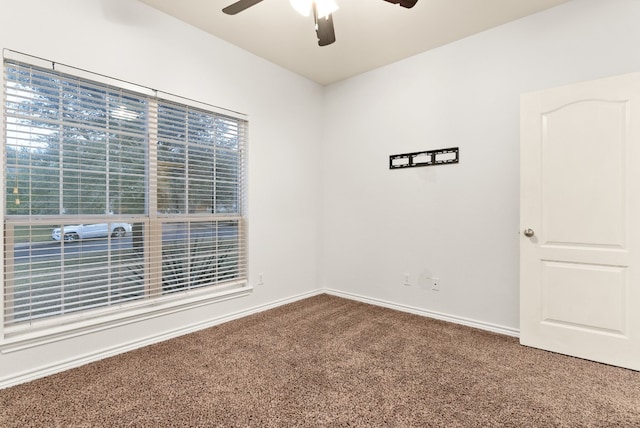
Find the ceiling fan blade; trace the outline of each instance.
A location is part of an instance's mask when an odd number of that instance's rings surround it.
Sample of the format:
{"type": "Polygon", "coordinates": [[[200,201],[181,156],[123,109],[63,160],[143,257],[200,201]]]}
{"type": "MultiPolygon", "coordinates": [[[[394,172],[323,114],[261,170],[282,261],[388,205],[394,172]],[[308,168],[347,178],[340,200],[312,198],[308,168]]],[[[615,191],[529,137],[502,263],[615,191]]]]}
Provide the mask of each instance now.
{"type": "Polygon", "coordinates": [[[234,15],[257,4],[263,0],[240,0],[222,9],[223,13],[230,15],[234,15]]]}
{"type": "Polygon", "coordinates": [[[336,40],[333,22],[332,14],[327,15],[326,17],[318,18],[316,6],[314,1],[313,6],[313,11],[315,24],[315,28],[319,46],[325,46],[334,43],[336,40]]]}
{"type": "Polygon", "coordinates": [[[386,1],[394,4],[398,4],[403,7],[408,8],[412,8],[416,4],[418,0],[384,0],[386,1]]]}
{"type": "Polygon", "coordinates": [[[336,40],[333,22],[332,16],[331,14],[324,18],[319,18],[316,27],[316,32],[318,39],[318,46],[325,46],[334,43],[336,40]]]}

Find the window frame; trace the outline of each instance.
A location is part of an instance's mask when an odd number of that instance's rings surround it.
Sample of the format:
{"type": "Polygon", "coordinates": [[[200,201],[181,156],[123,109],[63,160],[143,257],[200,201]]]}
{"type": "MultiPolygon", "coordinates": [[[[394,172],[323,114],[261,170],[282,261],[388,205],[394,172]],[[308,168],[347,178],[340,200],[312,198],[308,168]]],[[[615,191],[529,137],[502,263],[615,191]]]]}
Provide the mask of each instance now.
{"type": "MultiPolygon", "coordinates": [[[[119,216],[117,221],[144,218],[145,254],[144,268],[148,275],[145,280],[147,284],[152,284],[151,290],[141,299],[119,304],[111,304],[93,309],[79,311],[28,322],[18,327],[5,325],[5,313],[10,305],[5,296],[5,277],[12,272],[5,272],[6,250],[13,251],[12,245],[3,245],[0,272],[2,280],[2,292],[0,296],[0,351],[7,352],[48,342],[156,317],[250,294],[253,288],[248,284],[247,199],[247,147],[248,117],[243,114],[145,87],[114,78],[5,49],[3,53],[2,81],[7,80],[5,62],[17,62],[38,68],[53,69],[63,74],[132,92],[145,98],[149,103],[150,116],[147,131],[147,167],[150,172],[144,187],[147,193],[146,212],[143,216],[119,216]],[[204,215],[196,213],[184,213],[177,215],[158,213],[157,182],[159,172],[157,152],[158,142],[158,125],[157,118],[158,104],[170,103],[237,120],[243,135],[239,136],[239,165],[238,213],[234,215],[204,215]],[[234,280],[196,288],[190,288],[174,293],[162,294],[162,257],[156,257],[162,246],[162,224],[176,222],[224,221],[229,219],[237,221],[238,260],[240,277],[234,280]]],[[[6,106],[6,89],[3,90],[2,112],[5,122],[2,127],[1,156],[3,177],[6,173],[5,147],[7,143],[6,106]]],[[[10,229],[7,225],[6,206],[7,184],[5,179],[0,197],[2,205],[2,223],[6,241],[11,239],[10,229]]],[[[33,223],[54,222],[69,219],[64,216],[54,216],[44,219],[35,219],[33,223]]]]}

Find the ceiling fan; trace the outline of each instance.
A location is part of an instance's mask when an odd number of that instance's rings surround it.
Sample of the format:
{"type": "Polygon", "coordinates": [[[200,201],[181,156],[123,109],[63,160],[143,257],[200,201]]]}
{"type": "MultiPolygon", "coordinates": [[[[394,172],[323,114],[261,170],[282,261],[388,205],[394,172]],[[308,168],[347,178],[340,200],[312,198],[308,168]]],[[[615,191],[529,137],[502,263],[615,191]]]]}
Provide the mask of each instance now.
{"type": "MultiPolygon", "coordinates": [[[[338,8],[334,0],[290,0],[295,9],[305,16],[309,16],[309,10],[313,13],[315,28],[319,46],[326,46],[336,41],[335,35],[332,14],[338,8]]],[[[234,15],[247,9],[259,3],[264,0],[238,0],[238,1],[222,9],[225,14],[234,15]]],[[[411,8],[416,4],[418,0],[383,0],[391,3],[399,5],[406,8],[411,8]]]]}

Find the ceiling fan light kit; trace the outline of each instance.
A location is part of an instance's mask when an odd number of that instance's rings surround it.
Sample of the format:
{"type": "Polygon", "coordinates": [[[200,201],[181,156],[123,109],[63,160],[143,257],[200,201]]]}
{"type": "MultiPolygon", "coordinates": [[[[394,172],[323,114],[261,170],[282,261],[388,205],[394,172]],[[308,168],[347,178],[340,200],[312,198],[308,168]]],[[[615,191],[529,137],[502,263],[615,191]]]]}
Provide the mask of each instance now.
{"type": "Polygon", "coordinates": [[[308,17],[311,13],[312,8],[314,4],[317,10],[318,18],[325,18],[329,15],[338,10],[338,6],[334,0],[290,0],[290,3],[295,10],[303,16],[308,17]]]}
{"type": "MultiPolygon", "coordinates": [[[[314,18],[315,28],[319,46],[325,46],[331,44],[336,40],[332,17],[332,13],[339,9],[335,0],[289,0],[294,9],[304,16],[308,16],[312,11],[314,18]]],[[[263,0],[240,0],[222,9],[225,14],[234,15],[253,6],[263,0]]],[[[418,0],[383,0],[390,3],[397,4],[405,8],[412,8],[416,4],[418,0]]]]}

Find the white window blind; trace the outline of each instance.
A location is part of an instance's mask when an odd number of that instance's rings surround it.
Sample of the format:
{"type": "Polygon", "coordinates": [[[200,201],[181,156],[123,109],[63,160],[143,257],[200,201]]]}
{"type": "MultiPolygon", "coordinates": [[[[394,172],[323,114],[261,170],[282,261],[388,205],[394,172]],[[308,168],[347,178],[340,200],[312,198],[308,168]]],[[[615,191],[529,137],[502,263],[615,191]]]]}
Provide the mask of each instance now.
{"type": "Polygon", "coordinates": [[[44,324],[65,323],[71,315],[89,316],[98,309],[119,310],[131,302],[138,304],[164,296],[185,294],[194,289],[244,287],[247,275],[246,224],[244,215],[246,120],[229,115],[158,97],[81,77],[17,61],[5,59],[4,152],[5,205],[4,210],[4,324],[6,333],[44,324]]]}

